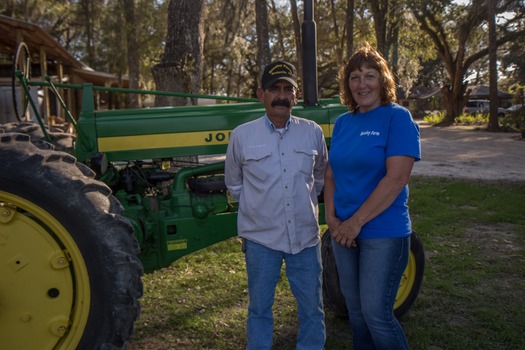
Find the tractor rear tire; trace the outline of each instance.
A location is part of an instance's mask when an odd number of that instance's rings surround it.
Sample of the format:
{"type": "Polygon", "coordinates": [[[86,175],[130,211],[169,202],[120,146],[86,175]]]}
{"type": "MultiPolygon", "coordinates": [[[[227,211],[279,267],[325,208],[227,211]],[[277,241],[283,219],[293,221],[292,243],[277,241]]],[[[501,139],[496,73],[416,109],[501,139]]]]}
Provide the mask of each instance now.
{"type": "Polygon", "coordinates": [[[36,148],[27,135],[12,133],[0,134],[0,336],[2,348],[22,350],[29,349],[81,350],[106,349],[125,349],[140,311],[139,299],[143,291],[141,279],[143,269],[138,257],[139,248],[130,225],[121,215],[123,209],[106,185],[94,179],[94,173],[67,153],[36,148]]]}
{"type": "Polygon", "coordinates": [[[76,135],[65,132],[62,128],[55,126],[45,126],[47,134],[50,138],[49,142],[47,142],[44,134],[39,124],[30,122],[10,122],[12,123],[0,124],[0,134],[5,133],[20,133],[29,135],[33,144],[42,149],[54,149],[58,151],[63,151],[71,154],[73,151],[76,135]]]}
{"type": "MultiPolygon", "coordinates": [[[[397,319],[401,319],[409,310],[415,301],[419,292],[424,277],[425,257],[422,242],[413,231],[410,237],[410,252],[408,264],[402,277],[394,306],[394,313],[397,319]]],[[[332,242],[330,232],[326,231],[322,238],[323,283],[323,294],[324,304],[337,316],[343,318],[348,318],[348,313],[344,297],[340,289],[339,279],[335,260],[332,249],[332,242]]]]}

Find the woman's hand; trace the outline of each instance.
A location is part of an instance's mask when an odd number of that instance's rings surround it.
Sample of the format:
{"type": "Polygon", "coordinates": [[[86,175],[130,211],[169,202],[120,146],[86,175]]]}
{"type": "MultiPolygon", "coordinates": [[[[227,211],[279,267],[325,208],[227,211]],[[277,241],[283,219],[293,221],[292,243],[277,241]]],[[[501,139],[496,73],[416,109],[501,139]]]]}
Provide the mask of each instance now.
{"type": "Polygon", "coordinates": [[[340,223],[334,230],[331,229],[332,236],[337,243],[345,247],[352,248],[357,247],[356,238],[360,232],[362,226],[358,224],[354,217],[352,217],[345,221],[340,223]]]}

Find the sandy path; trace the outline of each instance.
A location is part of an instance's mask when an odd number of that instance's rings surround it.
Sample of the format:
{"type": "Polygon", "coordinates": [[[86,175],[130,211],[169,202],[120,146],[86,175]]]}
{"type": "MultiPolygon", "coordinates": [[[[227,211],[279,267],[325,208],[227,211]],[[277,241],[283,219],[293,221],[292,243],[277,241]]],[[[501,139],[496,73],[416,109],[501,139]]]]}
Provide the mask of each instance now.
{"type": "MultiPolygon", "coordinates": [[[[435,127],[418,120],[421,132],[422,160],[415,163],[412,175],[418,175],[473,179],[500,180],[525,181],[525,140],[519,140],[519,133],[489,132],[482,130],[478,127],[470,126],[459,126],[435,127]]],[[[199,156],[200,162],[206,163],[224,160],[224,154],[214,156],[199,156]]]]}
{"type": "Polygon", "coordinates": [[[519,133],[496,133],[484,131],[472,126],[460,126],[438,127],[419,122],[421,132],[422,160],[416,163],[412,175],[420,175],[439,176],[455,178],[525,181],[525,141],[519,139],[519,133]]]}

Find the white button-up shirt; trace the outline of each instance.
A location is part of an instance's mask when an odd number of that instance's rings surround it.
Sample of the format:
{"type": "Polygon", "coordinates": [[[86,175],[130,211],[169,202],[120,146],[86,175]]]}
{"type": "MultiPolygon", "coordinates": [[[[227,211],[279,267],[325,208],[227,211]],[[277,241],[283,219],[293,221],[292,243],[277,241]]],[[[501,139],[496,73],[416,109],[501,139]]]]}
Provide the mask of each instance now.
{"type": "Polygon", "coordinates": [[[275,250],[295,254],[306,248],[316,245],[319,241],[318,210],[317,197],[323,188],[324,172],[327,161],[327,150],[322,129],[315,122],[305,119],[291,116],[285,128],[277,131],[266,115],[256,120],[240,125],[231,132],[227,153],[225,168],[225,181],[231,195],[239,201],[238,221],[238,235],[275,250]]]}

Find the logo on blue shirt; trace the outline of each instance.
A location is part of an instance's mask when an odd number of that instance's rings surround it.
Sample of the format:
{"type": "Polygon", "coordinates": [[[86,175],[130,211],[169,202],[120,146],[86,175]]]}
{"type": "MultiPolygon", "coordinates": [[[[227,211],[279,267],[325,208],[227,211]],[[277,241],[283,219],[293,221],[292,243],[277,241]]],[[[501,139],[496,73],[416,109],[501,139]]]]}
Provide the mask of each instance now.
{"type": "Polygon", "coordinates": [[[362,131],[360,134],[360,136],[380,136],[380,132],[376,131],[362,131]]]}

